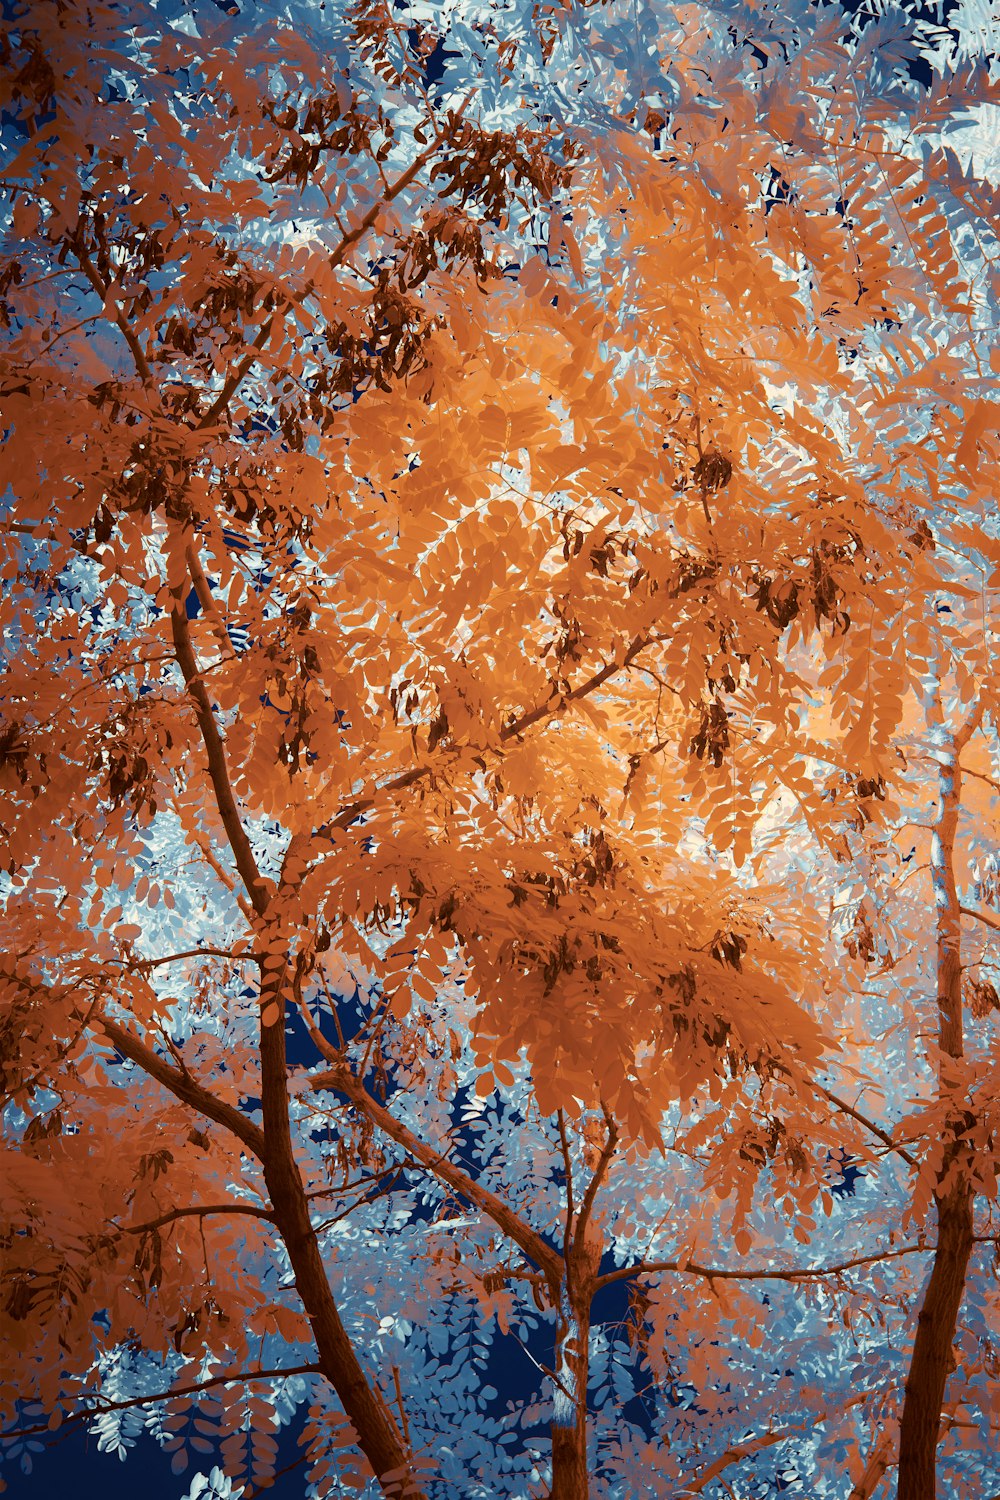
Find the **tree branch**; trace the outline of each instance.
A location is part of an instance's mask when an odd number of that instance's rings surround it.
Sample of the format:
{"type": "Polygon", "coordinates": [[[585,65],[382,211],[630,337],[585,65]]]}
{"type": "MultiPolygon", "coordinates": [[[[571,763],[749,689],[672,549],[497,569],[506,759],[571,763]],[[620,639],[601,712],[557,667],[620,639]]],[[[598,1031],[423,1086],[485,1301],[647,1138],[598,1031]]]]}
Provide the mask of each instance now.
{"type": "MultiPolygon", "coordinates": [[[[293,1377],[297,1375],[322,1373],[318,1364],[308,1364],[290,1367],[224,1374],[166,1391],[114,1401],[108,1401],[71,1414],[65,1418],[62,1425],[81,1422],[103,1413],[153,1405],[180,1396],[192,1395],[223,1384],[250,1383],[254,1381],[293,1377]]],[[[49,1421],[35,1426],[10,1430],[2,1434],[4,1440],[29,1436],[36,1433],[52,1433],[49,1421]]]]}
{"type": "Polygon", "coordinates": [[[184,550],[193,586],[202,611],[212,628],[224,651],[228,653],[232,646],[228,631],[219,611],[218,606],[196,548],[193,543],[184,550]]]}
{"type": "Polygon", "coordinates": [[[171,626],[175,653],[188,691],[193,701],[206,753],[208,768],[218,810],[241,878],[251,903],[259,916],[267,910],[268,897],[250,842],[242,823],[229,775],[222,736],[217,726],[209,697],[201,678],[191,641],[187,617],[183,601],[177,600],[171,610],[171,626]]]}
{"type": "Polygon", "coordinates": [[[494,1193],[481,1185],[444,1155],[425,1143],[370,1096],[362,1083],[339,1060],[333,1070],[310,1079],[313,1090],[332,1088],[343,1094],[387,1136],[405,1149],[416,1161],[488,1216],[545,1275],[550,1284],[559,1285],[565,1267],[562,1257],[494,1193]]]}
{"type": "Polygon", "coordinates": [[[142,346],[121,310],[116,300],[112,295],[110,286],[104,283],[82,243],[78,228],[69,241],[78,262],[92,288],[100,298],[105,310],[111,302],[112,320],[128,347],[143,385],[153,394],[156,390],[156,382],[142,346]]]}
{"type": "Polygon", "coordinates": [[[862,1125],[915,1169],[918,1165],[917,1160],[905,1147],[894,1141],[891,1135],[875,1122],[820,1084],[813,1082],[812,1087],[837,1108],[848,1115],[862,1125]]]}
{"type": "Polygon", "coordinates": [[[619,1135],[617,1124],[607,1107],[602,1105],[607,1132],[606,1141],[593,1174],[584,1192],[574,1237],[575,1248],[579,1251],[583,1243],[587,1227],[596,1197],[600,1189],[618,1145],[619,1135]]]}
{"type": "Polygon", "coordinates": [[[251,344],[250,350],[227,378],[215,399],[197,423],[194,430],[198,432],[204,432],[212,427],[255,364],[259,354],[266,345],[277,321],[277,313],[264,323],[251,344]]]}
{"type": "MultiPolygon", "coordinates": [[[[373,226],[382,210],[412,183],[440,145],[447,131],[443,130],[437,132],[429,145],[370,208],[354,228],[344,233],[340,242],[330,254],[327,263],[329,270],[335,270],[342,265],[349,252],[373,226]]],[[[277,320],[276,314],[266,322],[258,332],[248,353],[226,380],[212,404],[196,424],[195,431],[204,431],[212,426],[235,394],[255,363],[259,354],[267,344],[277,320]]],[[[457,118],[461,118],[473,97],[471,91],[457,113],[457,118]]]]}
{"type": "Polygon", "coordinates": [[[642,650],[652,643],[652,637],[644,634],[634,638],[620,661],[614,659],[595,672],[577,687],[564,694],[554,692],[549,700],[511,721],[501,732],[501,743],[505,743],[518,736],[544,718],[553,716],[562,708],[587,696],[603,685],[616,673],[629,667],[642,650]]]}
{"type": "Polygon", "coordinates": [[[564,1255],[567,1259],[567,1272],[569,1267],[568,1259],[575,1213],[574,1188],[572,1166],[563,1110],[558,1110],[557,1121],[566,1186],[566,1218],[564,1236],[564,1255]]]}
{"type": "MultiPolygon", "coordinates": [[[[655,641],[650,635],[634,639],[621,661],[613,660],[594,673],[576,688],[564,694],[553,693],[544,703],[510,721],[501,731],[499,740],[501,747],[545,718],[554,718],[567,706],[584,698],[599,688],[616,673],[627,668],[644,648],[655,641]]],[[[314,832],[313,837],[327,837],[334,832],[346,830],[375,806],[380,796],[407,788],[431,776],[434,768],[427,763],[401,773],[384,782],[370,795],[358,798],[314,832]]]]}
{"type": "Polygon", "coordinates": [[[117,1227],[120,1234],[136,1234],[147,1233],[164,1225],[188,1217],[203,1218],[210,1215],[232,1214],[252,1216],[273,1222],[274,1214],[269,1210],[257,1205],[232,1201],[214,1204],[176,1208],[146,1222],[117,1227]]]}
{"type": "Polygon", "coordinates": [[[830,1419],[830,1415],[840,1415],[863,1403],[868,1397],[867,1393],[844,1403],[835,1413],[822,1412],[811,1418],[805,1418],[803,1422],[767,1432],[733,1445],[709,1465],[692,1481],[681,1486],[677,1493],[677,1500],[685,1500],[701,1494],[726,1468],[771,1446],[797,1436],[830,1419]]]}
{"type": "Polygon", "coordinates": [[[891,1462],[892,1438],[889,1432],[883,1432],[876,1443],[861,1474],[852,1489],[848,1500],[870,1500],[885,1474],[891,1462]]]}
{"type": "Polygon", "coordinates": [[[959,910],[961,914],[972,918],[992,929],[1000,932],[1000,918],[983,910],[969,907],[959,904],[959,910]]]}
{"type": "MultiPolygon", "coordinates": [[[[996,791],[1000,792],[1000,781],[980,771],[976,770],[964,765],[959,761],[956,768],[964,775],[970,776],[981,781],[990,786],[996,791]]],[[[935,757],[927,757],[933,759],[935,757]]]]}
{"type": "Polygon", "coordinates": [[[644,1275],[666,1273],[688,1274],[712,1281],[717,1280],[751,1281],[768,1280],[795,1282],[820,1279],[862,1266],[917,1253],[925,1253],[933,1250],[933,1246],[915,1245],[893,1250],[857,1257],[825,1267],[796,1269],[779,1269],[758,1268],[742,1270],[707,1267],[692,1261],[641,1262],[609,1272],[597,1279],[595,1287],[599,1289],[614,1282],[644,1275]]]}
{"type": "MultiPolygon", "coordinates": [[[[314,1229],[317,1235],[324,1233],[336,1224],[347,1218],[364,1203],[376,1202],[382,1196],[391,1192],[394,1184],[403,1173],[404,1167],[400,1165],[379,1175],[375,1180],[389,1178],[388,1185],[380,1187],[379,1191],[374,1198],[370,1197],[367,1190],[335,1214],[314,1225],[314,1229]]],[[[316,1195],[306,1194],[307,1198],[311,1199],[316,1195]]]]}
{"type": "Polygon", "coordinates": [[[240,1140],[258,1159],[263,1160],[265,1148],[263,1132],[238,1109],[219,1099],[190,1075],[168,1063],[123,1026],[105,1016],[100,1016],[96,1022],[121,1054],[134,1062],[190,1108],[221,1125],[240,1140]]]}
{"type": "Polygon", "coordinates": [[[141,972],[175,962],[204,956],[228,958],[233,961],[251,960],[259,963],[260,955],[249,949],[235,951],[206,946],[151,958],[136,959],[132,966],[141,972]]]}
{"type": "MultiPolygon", "coordinates": [[[[207,864],[226,889],[233,894],[241,910],[248,920],[253,920],[253,909],[247,901],[245,896],[239,894],[236,888],[236,882],[224,868],[215,855],[210,846],[199,838],[196,840],[199,851],[207,864]]],[[[203,677],[206,669],[201,672],[203,677]]]]}

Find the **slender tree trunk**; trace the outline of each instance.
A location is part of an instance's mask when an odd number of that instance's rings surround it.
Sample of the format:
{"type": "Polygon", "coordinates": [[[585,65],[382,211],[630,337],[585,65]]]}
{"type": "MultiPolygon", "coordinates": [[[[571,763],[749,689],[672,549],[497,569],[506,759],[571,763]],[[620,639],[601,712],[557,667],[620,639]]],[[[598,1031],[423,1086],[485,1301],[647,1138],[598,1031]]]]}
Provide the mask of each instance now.
{"type": "MultiPolygon", "coordinates": [[[[287,1250],[297,1290],[314,1334],[320,1367],[337,1394],[385,1496],[425,1500],[413,1475],[412,1460],[398,1427],[378,1389],[369,1382],[341,1320],[323,1262],[293,1148],[289,1113],[285,1025],[285,964],[276,969],[262,970],[260,1002],[260,1047],[263,1136],[262,1166],[276,1225],[287,1250]]],[[[171,615],[175,654],[196,709],[218,810],[251,906],[259,918],[265,918],[270,901],[241,818],[228,770],[224,742],[200,673],[180,592],[171,615]]],[[[197,591],[207,588],[197,556],[189,546],[186,559],[197,591]]],[[[207,613],[212,600],[203,599],[207,613]]]]}
{"type": "Polygon", "coordinates": [[[309,1213],[308,1202],[293,1152],[288,1109],[284,1014],[279,981],[262,995],[262,1009],[269,1002],[278,1004],[279,1018],[273,1025],[261,1025],[262,1102],[265,1146],[263,1171],[277,1227],[285,1243],[299,1295],[313,1331],[321,1370],[335,1390],[356,1433],[357,1440],[386,1496],[424,1500],[423,1493],[413,1474],[412,1461],[396,1423],[377,1388],[370,1384],[339,1315],[309,1213]]]}
{"type": "Polygon", "coordinates": [[[552,1486],[550,1500],[588,1500],[589,1488],[587,1446],[587,1394],[589,1355],[589,1313],[591,1294],[589,1287],[583,1296],[574,1297],[564,1288],[558,1316],[555,1358],[555,1383],[551,1429],[552,1447],[552,1486]]]}
{"type": "Polygon", "coordinates": [[[973,1241],[973,1195],[964,1181],[937,1202],[938,1239],[931,1273],[919,1315],[901,1421],[898,1490],[898,1500],[936,1500],[936,1453],[947,1377],[952,1365],[952,1348],[973,1241]]]}
{"type": "MultiPolygon", "coordinates": [[[[947,1378],[953,1364],[952,1350],[973,1243],[974,1195],[964,1169],[963,1148],[955,1140],[945,1151],[935,1197],[937,1241],[931,1270],[919,1314],[901,1416],[897,1500],[936,1500],[936,1456],[947,1378]]],[[[955,1089],[947,1065],[963,1057],[961,912],[954,871],[954,856],[961,797],[960,753],[980,723],[981,711],[976,709],[952,739],[946,735],[938,696],[933,704],[940,768],[940,808],[932,839],[931,868],[936,914],[936,946],[940,1060],[939,1093],[944,1096],[955,1089]]],[[[960,1100],[953,1100],[949,1124],[957,1137],[966,1123],[960,1100]]]]}

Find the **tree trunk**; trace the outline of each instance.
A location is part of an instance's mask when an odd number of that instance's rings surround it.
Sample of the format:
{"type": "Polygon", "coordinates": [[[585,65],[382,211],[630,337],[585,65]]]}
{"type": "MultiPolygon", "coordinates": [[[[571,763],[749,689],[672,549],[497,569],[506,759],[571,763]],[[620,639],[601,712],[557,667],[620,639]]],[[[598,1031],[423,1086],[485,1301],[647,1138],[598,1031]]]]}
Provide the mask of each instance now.
{"type": "Polygon", "coordinates": [[[901,1425],[897,1500],[936,1500],[936,1452],[947,1377],[953,1364],[952,1348],[973,1242],[973,1195],[966,1183],[961,1182],[937,1202],[938,1239],[931,1272],[920,1311],[906,1387],[901,1425]]]}
{"type": "MultiPolygon", "coordinates": [[[[285,1023],[286,964],[262,970],[259,1026],[263,1128],[262,1166],[276,1225],[287,1250],[297,1290],[314,1334],[320,1367],[337,1394],[385,1496],[425,1500],[413,1475],[412,1462],[398,1427],[377,1387],[369,1382],[341,1320],[323,1262],[293,1148],[289,1113],[285,1023]],[[271,1024],[265,1024],[264,1015],[276,1012],[271,1024]]],[[[175,655],[196,710],[216,805],[252,908],[261,919],[267,915],[269,900],[233,791],[223,741],[192,643],[181,589],[170,614],[175,655]]],[[[197,555],[189,544],[186,552],[191,578],[208,615],[214,608],[197,555]]]]}
{"type": "Polygon", "coordinates": [[[931,704],[932,726],[940,768],[940,803],[931,849],[931,874],[936,914],[936,962],[939,1029],[939,1097],[953,1095],[948,1124],[956,1139],[946,1148],[935,1194],[937,1241],[931,1272],[920,1309],[905,1392],[900,1428],[897,1500],[936,1500],[936,1454],[947,1379],[953,1364],[952,1350],[973,1242],[974,1195],[965,1170],[964,1149],[957,1140],[968,1123],[949,1074],[949,1062],[963,1057],[961,908],[955,879],[954,858],[961,798],[960,754],[980,723],[981,708],[977,707],[953,737],[948,735],[937,690],[931,704]]]}
{"type": "Polygon", "coordinates": [[[588,1500],[589,1488],[587,1446],[587,1394],[589,1355],[589,1311],[591,1296],[588,1288],[585,1300],[573,1297],[564,1287],[559,1309],[555,1355],[555,1383],[551,1429],[552,1449],[552,1484],[550,1500],[588,1500]]]}
{"type": "Polygon", "coordinates": [[[411,1458],[380,1392],[370,1384],[341,1320],[328,1279],[292,1147],[288,1107],[283,1004],[279,981],[261,1001],[278,1003],[279,1018],[273,1025],[261,1025],[262,1098],[265,1146],[263,1170],[276,1224],[287,1250],[298,1293],[314,1333],[320,1367],[337,1394],[385,1496],[424,1500],[424,1495],[413,1474],[411,1458]]]}

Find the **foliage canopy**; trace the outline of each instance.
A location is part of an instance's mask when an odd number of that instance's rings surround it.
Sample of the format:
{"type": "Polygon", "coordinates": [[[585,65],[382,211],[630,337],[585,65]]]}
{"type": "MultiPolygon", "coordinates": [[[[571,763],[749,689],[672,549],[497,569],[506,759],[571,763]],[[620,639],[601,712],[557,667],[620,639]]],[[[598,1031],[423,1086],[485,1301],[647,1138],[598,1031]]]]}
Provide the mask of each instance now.
{"type": "Polygon", "coordinates": [[[255,1495],[274,1469],[274,1428],[299,1419],[309,1495],[870,1497],[897,1475],[899,1500],[982,1492],[1000,1480],[995,1285],[997,793],[995,191],[978,171],[995,92],[984,9],[973,2],[941,20],[882,3],[856,13],[806,5],[286,4],[263,9],[152,3],[34,3],[5,23],[2,58],[4,166],[2,548],[0,1076],[6,1123],[0,1231],[8,1457],[63,1420],[92,1422],[110,1450],[150,1428],[183,1471],[193,1454],[218,1462],[189,1492],[255,1495]]]}

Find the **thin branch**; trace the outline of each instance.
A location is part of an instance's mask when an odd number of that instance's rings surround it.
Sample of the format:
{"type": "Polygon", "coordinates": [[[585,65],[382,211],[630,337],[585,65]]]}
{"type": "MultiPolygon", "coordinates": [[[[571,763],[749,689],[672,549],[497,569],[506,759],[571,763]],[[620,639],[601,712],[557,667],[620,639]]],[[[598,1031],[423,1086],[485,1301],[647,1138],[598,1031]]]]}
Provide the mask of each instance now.
{"type": "Polygon", "coordinates": [[[791,1437],[800,1435],[803,1429],[799,1426],[777,1429],[731,1446],[692,1481],[678,1491],[679,1500],[685,1500],[703,1493],[706,1487],[720,1476],[725,1469],[739,1462],[791,1437]]]}
{"type": "Polygon", "coordinates": [[[392,1367],[392,1371],[396,1395],[396,1400],[403,1432],[408,1448],[412,1448],[412,1443],[407,1416],[404,1405],[399,1370],[395,1363],[392,1367]]]}
{"type": "Polygon", "coordinates": [[[575,1211],[572,1164],[565,1124],[564,1112],[560,1109],[557,1113],[557,1122],[564,1167],[566,1187],[566,1218],[564,1234],[564,1254],[567,1258],[567,1274],[569,1270],[568,1257],[573,1230],[575,1211]]]}
{"type": "MultiPolygon", "coordinates": [[[[990,786],[996,791],[1000,792],[1000,781],[980,771],[971,768],[964,765],[959,762],[957,768],[963,775],[972,777],[981,781],[990,786]]],[[[926,756],[921,758],[935,759],[935,757],[926,756]]]]}
{"type": "MultiPolygon", "coordinates": [[[[318,1053],[327,1061],[337,1066],[343,1066],[342,1052],[344,1044],[338,1021],[338,1032],[340,1036],[340,1045],[337,1049],[329,1042],[312,1016],[299,986],[293,989],[293,994],[300,1017],[316,1047],[318,1053]]],[[[336,1010],[326,982],[325,972],[321,971],[328,998],[331,1003],[331,1010],[336,1020],[336,1010]]]]}
{"type": "Polygon", "coordinates": [[[140,378],[152,395],[156,389],[156,382],[142,346],[112,294],[112,288],[101,279],[77,233],[71,240],[73,251],[81,268],[106,309],[110,306],[112,310],[112,319],[130,351],[140,378]]]}
{"type": "Polygon", "coordinates": [[[891,1135],[875,1122],[820,1084],[813,1083],[812,1087],[837,1108],[861,1124],[915,1169],[919,1165],[915,1157],[901,1145],[894,1140],[891,1135]]]}
{"type": "MultiPolygon", "coordinates": [[[[429,145],[371,207],[353,229],[345,231],[340,242],[329,255],[327,265],[330,270],[336,270],[342,264],[350,251],[373,226],[382,210],[410,185],[438,148],[446,133],[443,129],[436,133],[429,145]]],[[[259,330],[248,353],[226,380],[214,401],[197,423],[195,431],[204,431],[212,427],[249,373],[270,337],[277,319],[274,315],[259,330]]],[[[471,91],[456,114],[460,119],[474,96],[471,91]]]]}
{"type": "Polygon", "coordinates": [[[510,722],[502,731],[500,736],[501,744],[521,735],[524,731],[545,718],[552,717],[561,709],[590,695],[618,672],[627,669],[641,652],[653,641],[650,635],[641,635],[634,638],[620,660],[614,659],[599,669],[577,687],[563,694],[554,691],[548,700],[510,722]]]}
{"type": "MultiPolygon", "coordinates": [[[[54,1066],[65,1060],[79,1039],[90,1025],[100,997],[95,995],[75,1030],[64,1043],[31,1074],[21,1075],[17,1080],[15,1088],[0,1093],[0,1099],[5,1104],[13,1098],[14,1094],[28,1091],[38,1082],[47,1076],[51,1078],[54,1066]]],[[[3,978],[13,977],[4,973],[3,978]]]]}
{"type": "Polygon", "coordinates": [[[585,1190],[577,1223],[574,1242],[577,1249],[581,1247],[596,1197],[605,1178],[618,1145],[619,1135],[617,1124],[607,1106],[602,1103],[602,1107],[607,1133],[605,1144],[593,1174],[585,1190]]]}
{"type": "Polygon", "coordinates": [[[893,1439],[889,1432],[883,1432],[871,1453],[863,1471],[851,1491],[849,1500],[870,1500],[879,1486],[891,1462],[893,1439]]]}
{"type": "MultiPolygon", "coordinates": [[[[565,693],[553,692],[546,701],[509,722],[501,731],[499,738],[501,747],[544,719],[554,719],[563,709],[593,693],[618,672],[627,669],[643,649],[655,642],[655,637],[647,635],[635,638],[620,660],[614,659],[595,672],[577,687],[565,693]]],[[[406,789],[430,777],[435,769],[429,763],[401,773],[383,783],[371,794],[358,798],[342,809],[340,813],[317,829],[312,837],[328,839],[331,834],[348,829],[374,807],[381,796],[406,789]]]]}
{"type": "Polygon", "coordinates": [[[385,1134],[399,1145],[424,1167],[488,1216],[545,1275],[549,1282],[556,1286],[561,1282],[564,1266],[563,1258],[533,1229],[496,1195],[480,1184],[443,1154],[424,1142],[371,1097],[361,1081],[354,1076],[336,1056],[334,1049],[324,1040],[323,1052],[335,1065],[331,1071],[313,1077],[310,1082],[314,1090],[332,1088],[345,1095],[352,1104],[385,1134]]]}
{"type": "Polygon", "coordinates": [[[930,1253],[934,1246],[914,1245],[858,1257],[823,1267],[795,1269],[771,1269],[767,1268],[737,1269],[707,1267],[691,1261],[640,1262],[605,1274],[597,1279],[594,1288],[599,1289],[614,1282],[645,1275],[667,1273],[688,1274],[711,1281],[718,1280],[750,1281],[773,1280],[796,1282],[821,1279],[855,1268],[917,1253],[930,1253]]]}
{"type": "MultiPolygon", "coordinates": [[[[392,1190],[393,1183],[401,1176],[404,1167],[400,1166],[379,1174],[374,1180],[389,1178],[388,1186],[382,1187],[375,1198],[370,1197],[367,1189],[350,1203],[335,1214],[312,1227],[317,1235],[323,1233],[336,1224],[349,1217],[358,1207],[367,1202],[372,1203],[392,1190]]],[[[307,1198],[313,1196],[306,1194],[307,1198]]]]}
{"type": "Polygon", "coordinates": [[[277,315],[273,315],[262,325],[250,347],[250,351],[226,379],[216,398],[196,424],[195,431],[204,432],[212,427],[255,364],[260,353],[268,342],[277,320],[277,315]]]}
{"type": "Polygon", "coordinates": [[[116,1226],[120,1234],[140,1234],[149,1232],[166,1224],[188,1217],[196,1217],[200,1219],[210,1215],[234,1214],[252,1216],[272,1222],[274,1217],[271,1211],[260,1206],[241,1202],[232,1201],[213,1204],[176,1208],[144,1223],[116,1226]]]}
{"type": "Polygon", "coordinates": [[[121,1054],[131,1060],[188,1106],[227,1129],[235,1136],[259,1159],[263,1160],[265,1147],[263,1131],[238,1109],[219,1099],[190,1075],[168,1063],[126,1028],[105,1016],[100,1016],[96,1022],[121,1054]]]}
{"type": "Polygon", "coordinates": [[[959,910],[961,914],[972,918],[993,930],[1000,931],[1000,918],[983,910],[969,907],[959,904],[959,910]]]}
{"type": "MultiPolygon", "coordinates": [[[[339,1016],[339,1009],[336,998],[331,991],[327,973],[324,965],[320,963],[318,967],[324,992],[328,1002],[331,1014],[337,1033],[339,1050],[343,1052],[346,1044],[339,1016]]],[[[307,1014],[307,1021],[311,1024],[311,1017],[307,1014]]]]}
{"type": "Polygon", "coordinates": [[[201,947],[177,952],[152,958],[143,958],[134,960],[131,966],[141,971],[148,970],[175,962],[204,956],[228,958],[233,961],[250,960],[256,962],[260,962],[260,955],[249,949],[236,951],[212,947],[201,947]]]}
{"type": "Polygon", "coordinates": [[[90,324],[101,320],[104,315],[103,311],[91,314],[67,326],[51,337],[39,354],[26,360],[21,367],[26,372],[41,361],[57,343],[90,324]]]}
{"type": "MultiPolygon", "coordinates": [[[[289,1378],[297,1375],[322,1373],[320,1366],[315,1363],[296,1366],[245,1372],[234,1372],[208,1378],[202,1381],[160,1392],[116,1401],[102,1401],[100,1405],[85,1408],[64,1418],[62,1425],[81,1422],[103,1413],[153,1405],[181,1396],[193,1395],[220,1385],[241,1383],[248,1384],[258,1380],[289,1378]]],[[[5,1440],[29,1436],[36,1433],[50,1433],[54,1430],[47,1421],[35,1426],[10,1430],[0,1435],[5,1440]]],[[[100,1398],[79,1397],[83,1400],[100,1398]]]]}
{"type": "Polygon", "coordinates": [[[956,732],[953,738],[956,765],[959,764],[960,752],[972,738],[979,727],[984,713],[985,705],[982,699],[978,698],[972,705],[966,719],[956,732]]]}
{"type": "Polygon", "coordinates": [[[364,1077],[368,1070],[369,1063],[372,1053],[388,1023],[391,1012],[392,994],[384,991],[377,1011],[362,1024],[361,1033],[370,1026],[371,1030],[366,1042],[364,1053],[359,1068],[360,1076],[364,1077]]]}
{"type": "Polygon", "coordinates": [[[219,611],[217,602],[201,563],[196,547],[192,543],[184,551],[193,586],[203,614],[210,624],[225,653],[229,653],[232,645],[228,631],[219,611]]]}
{"type": "Polygon", "coordinates": [[[386,1168],[381,1171],[365,1174],[361,1176],[353,1182],[345,1182],[339,1187],[331,1187],[323,1189],[312,1190],[305,1193],[306,1200],[310,1202],[314,1200],[334,1196],[341,1197],[364,1186],[370,1186],[389,1175],[397,1175],[409,1165],[413,1164],[404,1162],[397,1168],[386,1168]]]}
{"type": "Polygon", "coordinates": [[[267,910],[268,896],[249,839],[243,826],[230,779],[222,735],[217,725],[208,694],[202,681],[191,641],[189,625],[183,601],[176,601],[171,610],[171,624],[175,653],[189,694],[193,701],[205,749],[208,769],[218,810],[240,875],[251,903],[259,916],[267,910]]]}
{"type": "Polygon", "coordinates": [[[275,1480],[304,1466],[310,1459],[308,1453],[301,1453],[280,1468],[275,1470],[268,1477],[262,1477],[260,1484],[252,1485],[240,1491],[240,1500],[258,1500],[262,1496],[269,1493],[275,1480]]]}
{"type": "MultiPolygon", "coordinates": [[[[223,885],[234,895],[241,910],[249,921],[253,916],[253,909],[244,897],[237,892],[235,881],[224,868],[216,857],[210,846],[199,839],[197,842],[199,851],[207,864],[223,885]]],[[[206,670],[212,669],[202,669],[203,677],[206,670]]]]}
{"type": "Polygon", "coordinates": [[[846,1402],[834,1412],[821,1412],[812,1417],[805,1417],[802,1422],[775,1429],[733,1445],[703,1470],[694,1480],[682,1485],[677,1493],[677,1500],[687,1500],[700,1494],[729,1467],[771,1446],[797,1436],[817,1425],[830,1420],[831,1415],[841,1415],[864,1402],[869,1396],[865,1393],[846,1402]]]}

